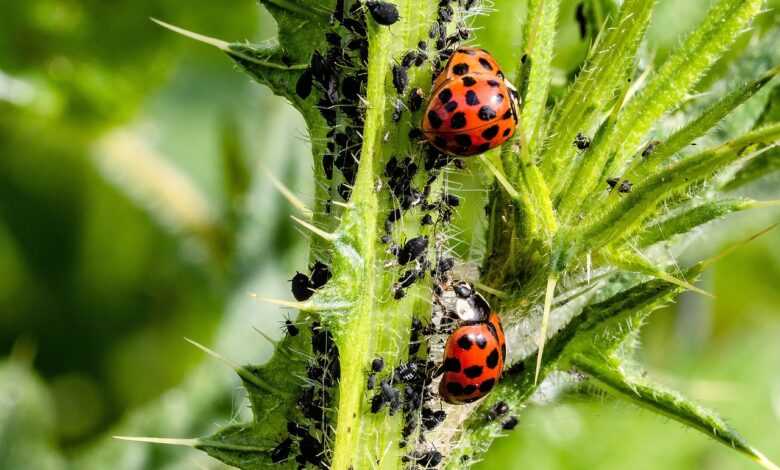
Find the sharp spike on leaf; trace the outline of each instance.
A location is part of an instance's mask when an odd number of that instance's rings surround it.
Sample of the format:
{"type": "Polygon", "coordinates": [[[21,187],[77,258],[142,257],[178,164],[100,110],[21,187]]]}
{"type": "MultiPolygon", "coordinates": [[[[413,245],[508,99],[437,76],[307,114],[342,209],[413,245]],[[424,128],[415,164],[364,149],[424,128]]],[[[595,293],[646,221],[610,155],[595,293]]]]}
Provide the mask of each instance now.
{"type": "Polygon", "coordinates": [[[494,176],[507,193],[512,199],[518,199],[519,195],[518,191],[514,188],[503,173],[496,168],[484,154],[480,154],[478,158],[488,169],[494,176]]]}
{"type": "Polygon", "coordinates": [[[306,218],[311,219],[313,215],[312,211],[306,207],[305,203],[301,200],[285,185],[279,180],[266,168],[264,168],[264,172],[274,186],[279,192],[290,204],[301,212],[306,218]]]}
{"type": "Polygon", "coordinates": [[[708,259],[704,260],[699,263],[703,268],[705,268],[725,257],[729,255],[734,251],[742,247],[769,232],[778,226],[780,223],[775,223],[744,240],[730,246],[718,254],[708,259]]]}
{"type": "Polygon", "coordinates": [[[332,201],[333,204],[337,206],[342,207],[346,209],[350,209],[354,208],[354,204],[350,202],[332,201]]]}
{"type": "Polygon", "coordinates": [[[135,442],[158,444],[190,447],[195,448],[199,443],[199,439],[173,438],[143,437],[134,436],[112,436],[113,439],[135,442]]]}
{"type": "Polygon", "coordinates": [[[554,296],[555,289],[557,282],[557,277],[553,276],[548,277],[546,290],[542,320],[539,336],[537,341],[538,349],[534,379],[534,384],[537,383],[540,371],[547,334],[548,325],[550,313],[554,296]]]}
{"type": "Polygon", "coordinates": [[[316,304],[309,301],[304,302],[292,301],[263,297],[261,297],[254,293],[249,295],[259,301],[281,306],[309,312],[319,312],[345,309],[350,307],[352,304],[345,302],[321,304],[316,304]]]}
{"type": "Polygon", "coordinates": [[[225,41],[190,31],[185,29],[165,22],[152,17],[150,20],[164,28],[189,38],[215,47],[226,52],[230,52],[229,43],[225,41]]]}
{"type": "Polygon", "coordinates": [[[230,367],[244,380],[267,392],[274,394],[278,394],[279,392],[262,381],[253,373],[248,369],[233,362],[207,347],[195,341],[185,337],[184,339],[188,342],[209,355],[217,359],[230,367]]]}
{"type": "Polygon", "coordinates": [[[327,232],[317,227],[312,224],[294,216],[291,216],[292,219],[300,225],[315,234],[328,241],[334,241],[338,239],[337,235],[333,233],[327,232]]]}
{"type": "Polygon", "coordinates": [[[679,286],[694,292],[710,298],[715,298],[715,295],[707,291],[697,287],[683,280],[677,278],[659,269],[655,275],[655,276],[665,281],[679,286]]]}
{"type": "Polygon", "coordinates": [[[780,470],[780,466],[779,466],[770,460],[762,453],[755,449],[751,449],[754,455],[754,459],[759,465],[768,470],[780,470]]]}
{"type": "Polygon", "coordinates": [[[279,341],[273,339],[267,334],[256,327],[252,327],[256,332],[273,346],[276,347],[279,345],[279,341]]]}

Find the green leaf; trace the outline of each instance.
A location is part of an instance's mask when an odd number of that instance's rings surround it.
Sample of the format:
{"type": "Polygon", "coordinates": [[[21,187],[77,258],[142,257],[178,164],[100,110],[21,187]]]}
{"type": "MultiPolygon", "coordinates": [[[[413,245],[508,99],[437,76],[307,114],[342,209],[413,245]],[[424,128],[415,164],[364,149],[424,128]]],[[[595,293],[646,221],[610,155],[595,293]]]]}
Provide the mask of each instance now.
{"type": "Polygon", "coordinates": [[[677,107],[682,99],[704,73],[721,55],[760,11],[763,0],[719,0],[711,9],[702,23],[665,62],[658,72],[638,94],[625,105],[602,143],[593,147],[569,180],[577,183],[567,185],[559,207],[562,219],[567,219],[576,215],[585,202],[592,197],[605,177],[621,174],[625,162],[634,155],[642,139],[656,122],[666,112],[677,107]]]}
{"type": "Polygon", "coordinates": [[[639,247],[646,247],[665,240],[671,240],[674,236],[687,233],[696,228],[732,213],[748,209],[759,208],[777,205],[776,201],[763,202],[740,198],[731,198],[727,199],[718,199],[706,202],[686,208],[673,214],[648,223],[647,227],[634,239],[639,247]]]}
{"type": "Polygon", "coordinates": [[[527,90],[523,98],[521,117],[521,130],[524,134],[522,145],[529,147],[529,154],[534,155],[544,139],[542,129],[551,79],[551,65],[555,41],[556,25],[560,4],[560,0],[530,0],[529,5],[529,20],[526,24],[524,63],[520,64],[521,72],[517,75],[528,79],[521,79],[521,89],[527,90]]]}
{"type": "Polygon", "coordinates": [[[571,358],[572,365],[592,378],[596,384],[611,393],[629,400],[652,411],[677,421],[688,427],[695,429],[724,445],[749,457],[764,468],[777,469],[778,467],[752,446],[716,414],[677,393],[659,385],[651,383],[639,377],[627,376],[622,369],[616,358],[580,354],[571,358]]]}
{"type": "MultiPolygon", "coordinates": [[[[628,85],[638,48],[648,26],[655,1],[649,0],[626,0],[622,5],[617,17],[612,19],[601,32],[588,59],[565,97],[554,112],[549,135],[554,136],[542,156],[542,167],[546,178],[553,183],[553,195],[557,197],[565,188],[566,183],[577,162],[577,150],[572,143],[578,133],[588,134],[595,131],[604,114],[628,85]]],[[[588,151],[580,159],[590,158],[588,151]]]]}
{"type": "Polygon", "coordinates": [[[780,122],[762,128],[720,146],[683,159],[643,181],[638,182],[632,191],[624,197],[618,196],[616,191],[610,194],[614,201],[603,215],[599,215],[593,223],[580,231],[577,239],[582,240],[583,246],[597,248],[627,238],[637,231],[644,220],[654,212],[661,201],[672,196],[677,191],[710,177],[715,172],[738,160],[748,157],[754,149],[766,145],[770,145],[780,140],[780,122]]]}
{"type": "Polygon", "coordinates": [[[654,172],[671,157],[708,131],[736,108],[753,96],[776,77],[780,72],[780,66],[773,68],[757,79],[742,85],[711,105],[700,115],[675,132],[652,150],[646,158],[637,158],[627,172],[626,178],[633,181],[641,179],[654,172]]]}

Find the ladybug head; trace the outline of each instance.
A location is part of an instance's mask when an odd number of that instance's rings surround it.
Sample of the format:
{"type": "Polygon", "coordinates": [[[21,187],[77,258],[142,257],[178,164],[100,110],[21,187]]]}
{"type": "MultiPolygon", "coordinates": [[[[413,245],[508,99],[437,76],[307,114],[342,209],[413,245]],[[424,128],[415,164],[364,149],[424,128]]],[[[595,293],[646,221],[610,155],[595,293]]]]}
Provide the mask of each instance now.
{"type": "Polygon", "coordinates": [[[441,294],[437,295],[437,302],[444,308],[446,316],[460,322],[483,322],[488,319],[491,310],[489,305],[485,299],[476,291],[471,283],[461,280],[457,280],[452,282],[441,290],[441,294]]]}

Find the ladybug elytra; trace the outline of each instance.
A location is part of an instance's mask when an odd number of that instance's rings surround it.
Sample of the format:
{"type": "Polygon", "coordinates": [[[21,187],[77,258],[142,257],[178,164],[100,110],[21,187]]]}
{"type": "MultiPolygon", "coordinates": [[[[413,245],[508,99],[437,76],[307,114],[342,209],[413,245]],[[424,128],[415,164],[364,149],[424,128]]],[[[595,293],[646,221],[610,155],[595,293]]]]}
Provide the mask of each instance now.
{"type": "Polygon", "coordinates": [[[444,347],[443,362],[443,376],[439,385],[439,394],[444,401],[453,404],[471,403],[483,397],[493,389],[501,377],[506,357],[506,344],[504,332],[499,315],[491,310],[485,299],[466,282],[457,282],[452,287],[453,295],[444,295],[455,298],[449,300],[440,296],[441,301],[449,305],[448,310],[453,313],[459,322],[458,326],[449,336],[444,347]]]}
{"type": "Polygon", "coordinates": [[[518,124],[518,116],[516,102],[519,98],[505,79],[497,62],[488,52],[478,48],[459,48],[453,53],[444,69],[435,79],[432,93],[423,117],[422,130],[427,140],[436,148],[447,153],[466,156],[479,154],[502,144],[512,137],[518,124]]]}

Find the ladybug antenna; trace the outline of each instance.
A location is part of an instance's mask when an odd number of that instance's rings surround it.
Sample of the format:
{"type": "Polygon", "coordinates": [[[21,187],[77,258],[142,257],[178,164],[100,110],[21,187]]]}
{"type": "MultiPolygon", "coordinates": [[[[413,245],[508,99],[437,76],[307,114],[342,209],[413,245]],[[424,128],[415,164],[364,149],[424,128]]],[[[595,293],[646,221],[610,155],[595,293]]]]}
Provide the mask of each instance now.
{"type": "Polygon", "coordinates": [[[555,289],[557,282],[557,277],[551,275],[547,280],[547,284],[542,321],[539,337],[537,341],[538,349],[534,379],[534,384],[536,385],[538,381],[547,333],[549,318],[555,289]]]}
{"type": "Polygon", "coordinates": [[[269,169],[263,167],[264,172],[273,185],[279,192],[291,205],[297,209],[308,219],[312,219],[313,213],[310,209],[306,207],[305,203],[301,200],[286,186],[271,173],[269,169]]]}

